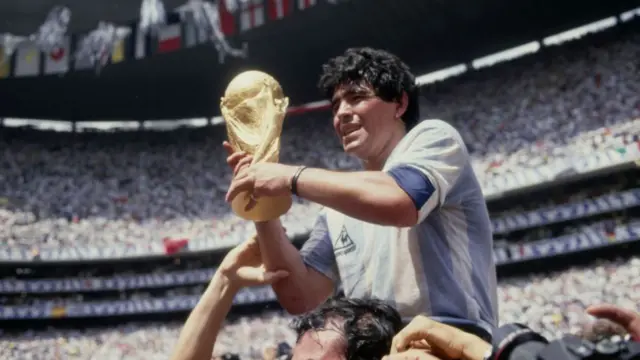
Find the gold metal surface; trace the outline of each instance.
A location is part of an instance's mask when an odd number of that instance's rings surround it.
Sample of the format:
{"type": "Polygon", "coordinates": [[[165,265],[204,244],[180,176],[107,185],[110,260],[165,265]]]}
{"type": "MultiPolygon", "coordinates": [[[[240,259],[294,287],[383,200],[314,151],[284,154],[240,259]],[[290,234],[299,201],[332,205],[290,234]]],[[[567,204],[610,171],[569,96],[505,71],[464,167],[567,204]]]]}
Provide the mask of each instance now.
{"type": "MultiPolygon", "coordinates": [[[[229,141],[236,151],[244,151],[253,155],[253,163],[262,162],[279,162],[280,139],[283,123],[289,100],[284,94],[280,85],[274,78],[267,74],[259,71],[247,71],[238,75],[229,83],[220,104],[221,111],[226,123],[226,127],[229,141]]],[[[244,210],[250,201],[250,193],[241,193],[233,200],[231,205],[234,212],[239,216],[247,220],[256,221],[265,221],[275,219],[287,212],[292,204],[291,195],[276,197],[262,197],[257,199],[257,204],[249,211],[244,210]]]]}

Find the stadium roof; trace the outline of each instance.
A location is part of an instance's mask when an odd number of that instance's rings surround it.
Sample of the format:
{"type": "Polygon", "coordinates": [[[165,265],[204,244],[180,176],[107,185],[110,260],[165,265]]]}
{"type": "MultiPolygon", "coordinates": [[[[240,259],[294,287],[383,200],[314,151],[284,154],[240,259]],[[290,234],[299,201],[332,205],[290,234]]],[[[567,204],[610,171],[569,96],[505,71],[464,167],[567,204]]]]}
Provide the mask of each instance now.
{"type": "MultiPolygon", "coordinates": [[[[0,97],[8,100],[0,115],[27,118],[50,118],[72,120],[132,119],[141,120],[185,118],[218,115],[218,100],[229,80],[240,70],[258,69],[271,73],[280,81],[294,105],[320,99],[315,85],[321,65],[326,59],[354,46],[370,46],[388,49],[402,57],[419,74],[459,64],[471,65],[475,59],[494,52],[533,41],[541,41],[547,36],[607,17],[614,16],[638,6],[638,0],[522,0],[518,1],[498,0],[407,0],[399,1],[377,0],[342,0],[336,5],[328,5],[326,0],[310,10],[296,13],[280,21],[271,22],[230,39],[235,44],[247,42],[249,50],[249,58],[218,64],[218,54],[213,46],[208,45],[107,67],[98,78],[91,72],[71,72],[63,77],[0,80],[0,97]]],[[[139,2],[134,0],[130,12],[136,13],[139,2]]],[[[97,6],[111,6],[108,0],[100,0],[97,6]]]]}
{"type": "MultiPolygon", "coordinates": [[[[94,29],[101,20],[122,24],[128,24],[139,16],[141,0],[2,0],[0,4],[0,34],[8,32],[17,35],[28,35],[34,32],[44,20],[49,11],[56,5],[65,5],[71,10],[72,14],[70,26],[70,32],[84,32],[94,29]]],[[[173,9],[185,2],[185,0],[163,0],[167,9],[173,9]]]]}

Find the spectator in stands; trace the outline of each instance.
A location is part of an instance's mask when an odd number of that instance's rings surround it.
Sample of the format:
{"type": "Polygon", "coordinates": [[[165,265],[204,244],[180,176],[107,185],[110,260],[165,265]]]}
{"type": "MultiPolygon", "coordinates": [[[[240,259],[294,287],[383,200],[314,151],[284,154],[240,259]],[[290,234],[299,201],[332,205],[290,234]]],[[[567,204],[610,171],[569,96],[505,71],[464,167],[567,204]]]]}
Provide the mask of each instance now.
{"type": "Polygon", "coordinates": [[[225,143],[230,155],[228,161],[235,174],[227,195],[227,202],[244,191],[259,196],[275,196],[291,193],[326,207],[317,220],[310,238],[299,253],[287,238],[279,220],[256,223],[263,259],[268,269],[286,269],[292,275],[272,285],[283,307],[294,314],[308,311],[323,303],[340,284],[348,297],[365,298],[374,297],[394,302],[406,320],[420,313],[426,313],[441,321],[454,324],[488,339],[497,321],[496,277],[492,251],[491,223],[480,186],[472,169],[466,148],[457,130],[441,120],[426,120],[418,123],[417,91],[414,76],[402,61],[388,52],[369,48],[354,48],[331,60],[324,66],[319,85],[332,102],[333,125],[345,151],[362,160],[365,171],[341,172],[271,163],[251,164],[252,156],[239,152],[235,154],[229,144],[225,143]]]}
{"type": "MultiPolygon", "coordinates": [[[[380,359],[388,353],[393,337],[401,329],[402,323],[399,313],[392,307],[379,300],[332,299],[314,311],[303,315],[293,323],[298,336],[293,353],[293,359],[324,358],[340,358],[370,360],[380,359]]],[[[230,251],[221,264],[212,281],[188,319],[181,333],[173,356],[173,360],[187,360],[210,359],[217,336],[226,315],[230,309],[235,293],[242,287],[268,284],[288,276],[286,271],[265,271],[261,261],[259,245],[254,237],[230,251]]]]}

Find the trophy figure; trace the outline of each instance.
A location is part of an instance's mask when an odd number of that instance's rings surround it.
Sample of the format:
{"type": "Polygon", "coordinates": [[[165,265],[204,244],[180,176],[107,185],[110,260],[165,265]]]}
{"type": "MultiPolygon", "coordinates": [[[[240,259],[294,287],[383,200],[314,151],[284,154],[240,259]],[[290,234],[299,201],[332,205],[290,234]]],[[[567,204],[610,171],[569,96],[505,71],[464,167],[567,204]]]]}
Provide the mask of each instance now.
{"type": "MultiPolygon", "coordinates": [[[[262,162],[279,162],[280,139],[283,123],[289,101],[278,82],[268,74],[258,71],[247,71],[238,75],[229,83],[220,104],[221,112],[225,120],[229,141],[235,151],[243,151],[253,156],[253,163],[262,162]]],[[[251,194],[245,192],[235,197],[231,205],[233,210],[238,216],[251,221],[265,221],[275,219],[287,212],[292,204],[291,195],[275,197],[261,197],[255,200],[251,194]],[[251,202],[257,203],[247,212],[247,205],[251,202]]]]}

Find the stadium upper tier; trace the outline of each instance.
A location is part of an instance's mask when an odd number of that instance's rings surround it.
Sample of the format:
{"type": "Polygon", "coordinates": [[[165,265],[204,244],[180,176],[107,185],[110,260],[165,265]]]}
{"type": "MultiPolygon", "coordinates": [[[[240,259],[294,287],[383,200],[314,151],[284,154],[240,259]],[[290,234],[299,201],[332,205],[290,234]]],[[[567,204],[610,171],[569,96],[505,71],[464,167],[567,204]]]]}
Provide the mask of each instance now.
{"type": "MultiPolygon", "coordinates": [[[[190,251],[230,246],[246,238],[253,230],[250,224],[232,215],[224,199],[231,175],[224,162],[225,153],[220,145],[226,135],[222,126],[207,129],[183,129],[167,132],[59,133],[22,129],[4,128],[0,134],[0,199],[0,243],[6,245],[0,252],[3,258],[39,248],[40,254],[48,249],[84,250],[85,256],[96,257],[105,254],[85,249],[125,249],[128,254],[162,253],[162,238],[190,238],[190,251]]],[[[640,159],[640,71],[637,60],[640,56],[640,33],[626,33],[621,38],[611,37],[588,46],[567,45],[542,54],[508,63],[423,88],[422,105],[423,118],[443,118],[459,129],[470,150],[474,167],[489,199],[509,190],[551,181],[570,172],[583,173],[640,159]]],[[[327,168],[356,169],[360,163],[343,153],[331,127],[328,112],[292,116],[286,121],[281,152],[283,162],[327,168]]],[[[291,235],[308,232],[319,207],[298,199],[283,220],[291,235]]]]}

